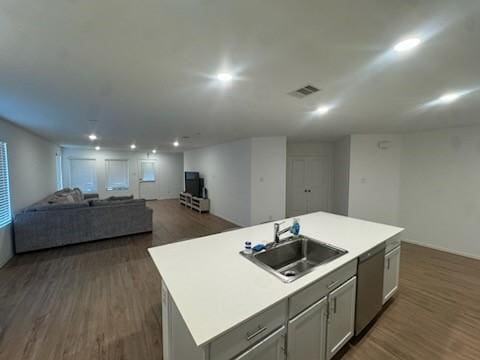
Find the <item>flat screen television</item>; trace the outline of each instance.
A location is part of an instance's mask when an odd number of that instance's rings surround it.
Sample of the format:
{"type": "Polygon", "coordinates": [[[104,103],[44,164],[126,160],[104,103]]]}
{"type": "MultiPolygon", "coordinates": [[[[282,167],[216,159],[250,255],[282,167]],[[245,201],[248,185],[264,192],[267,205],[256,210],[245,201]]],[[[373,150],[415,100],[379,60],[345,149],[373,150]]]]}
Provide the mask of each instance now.
{"type": "Polygon", "coordinates": [[[199,177],[199,173],[197,172],[185,172],[185,192],[190,194],[193,196],[198,197],[202,197],[203,195],[203,190],[204,184],[203,179],[199,177]]]}
{"type": "Polygon", "coordinates": [[[195,180],[200,178],[199,173],[200,172],[185,172],[185,180],[195,180]]]}

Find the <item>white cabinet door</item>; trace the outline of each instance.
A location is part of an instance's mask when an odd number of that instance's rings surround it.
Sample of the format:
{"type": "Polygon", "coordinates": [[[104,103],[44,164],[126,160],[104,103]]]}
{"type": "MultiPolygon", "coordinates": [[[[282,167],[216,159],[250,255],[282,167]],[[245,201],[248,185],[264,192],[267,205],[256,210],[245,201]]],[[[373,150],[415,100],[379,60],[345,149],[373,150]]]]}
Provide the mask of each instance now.
{"type": "Polygon", "coordinates": [[[324,360],[326,352],[326,335],[327,313],[327,297],[325,297],[289,321],[288,326],[288,344],[287,348],[288,356],[288,360],[324,360]]]}
{"type": "Polygon", "coordinates": [[[399,282],[400,258],[400,247],[398,247],[386,254],[385,259],[384,279],[383,292],[383,302],[384,304],[394,295],[398,288],[399,282]]]}
{"type": "Polygon", "coordinates": [[[353,278],[329,294],[328,298],[329,306],[327,332],[327,360],[331,359],[350,339],[354,333],[355,311],[356,289],[356,277],[353,278]]]}
{"type": "Polygon", "coordinates": [[[285,360],[285,328],[283,325],[281,328],[239,356],[233,359],[236,360],[285,360]]]}

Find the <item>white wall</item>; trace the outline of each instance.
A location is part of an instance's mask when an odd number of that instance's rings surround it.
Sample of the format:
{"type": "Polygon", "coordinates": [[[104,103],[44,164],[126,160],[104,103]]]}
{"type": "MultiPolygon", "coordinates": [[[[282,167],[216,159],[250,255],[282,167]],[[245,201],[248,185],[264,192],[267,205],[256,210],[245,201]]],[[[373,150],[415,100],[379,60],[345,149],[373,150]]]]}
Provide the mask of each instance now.
{"type": "Polygon", "coordinates": [[[431,131],[405,135],[402,160],[400,215],[400,224],[406,228],[404,238],[410,241],[468,256],[480,258],[479,224],[480,212],[480,126],[431,131]]]}
{"type": "Polygon", "coordinates": [[[251,163],[251,224],[256,224],[285,218],[286,206],[286,156],[287,148],[286,137],[272,137],[268,138],[252,138],[251,163]]]}
{"type": "Polygon", "coordinates": [[[348,215],[349,199],[349,188],[350,166],[350,136],[348,136],[336,141],[333,145],[333,175],[332,198],[332,210],[334,213],[347,216],[348,215]]]}
{"type": "Polygon", "coordinates": [[[326,157],[331,158],[333,151],[333,142],[323,142],[287,142],[287,156],[315,156],[326,157]]]}
{"type": "Polygon", "coordinates": [[[348,216],[393,225],[398,225],[399,221],[400,181],[400,169],[402,145],[402,135],[390,135],[374,134],[372,135],[351,135],[350,151],[349,205],[348,216]],[[389,148],[381,149],[382,144],[389,148]]]}
{"type": "Polygon", "coordinates": [[[251,138],[238,141],[184,152],[184,167],[185,171],[198,171],[204,179],[210,201],[210,212],[216,215],[241,226],[250,226],[251,216],[250,208],[251,204],[250,186],[251,178],[251,138]]]}
{"type": "Polygon", "coordinates": [[[285,213],[286,137],[274,137],[272,138],[261,138],[245,139],[229,143],[188,151],[184,155],[184,165],[185,171],[198,171],[205,180],[205,186],[208,190],[211,206],[211,213],[242,226],[246,226],[274,219],[283,218],[285,213]]]}
{"type": "Polygon", "coordinates": [[[183,154],[179,153],[166,153],[148,154],[143,152],[103,150],[97,151],[93,149],[71,148],[62,148],[63,179],[65,187],[70,187],[70,159],[96,159],[97,188],[100,198],[123,195],[134,195],[137,199],[139,196],[139,161],[147,159],[156,160],[157,166],[156,199],[166,199],[177,198],[179,193],[183,190],[183,154]],[[110,159],[127,159],[129,162],[129,190],[106,191],[106,180],[105,161],[110,159]]]}
{"type": "MultiPolygon", "coordinates": [[[[287,142],[287,158],[302,157],[321,157],[326,158],[329,165],[328,168],[329,173],[328,176],[329,180],[328,201],[328,205],[327,207],[328,211],[332,211],[333,207],[333,180],[334,182],[333,173],[333,142],[318,141],[320,142],[287,142]]],[[[291,209],[292,196],[291,182],[292,182],[290,170],[290,162],[287,162],[287,209],[291,209]]]]}
{"type": "MultiPolygon", "coordinates": [[[[52,193],[56,190],[56,153],[60,151],[58,146],[0,118],[0,140],[7,143],[12,211],[14,213],[52,193]]],[[[0,229],[0,267],[13,256],[12,232],[11,225],[0,229]]]]}

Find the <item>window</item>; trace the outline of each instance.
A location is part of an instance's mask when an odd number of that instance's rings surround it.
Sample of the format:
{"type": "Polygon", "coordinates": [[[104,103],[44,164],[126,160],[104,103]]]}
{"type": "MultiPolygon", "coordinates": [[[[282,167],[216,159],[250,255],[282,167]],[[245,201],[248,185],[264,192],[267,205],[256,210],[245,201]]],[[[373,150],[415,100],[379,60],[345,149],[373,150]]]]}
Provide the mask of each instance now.
{"type": "Polygon", "coordinates": [[[78,187],[84,192],[94,192],[97,190],[96,171],[96,161],[93,159],[70,159],[70,184],[72,188],[78,187]]]}
{"type": "Polygon", "coordinates": [[[0,229],[11,222],[11,208],[10,199],[9,180],[8,169],[7,148],[7,144],[3,142],[0,142],[0,229]]]}
{"type": "Polygon", "coordinates": [[[155,163],[151,161],[142,161],[141,164],[141,180],[145,182],[154,182],[155,180],[155,163]]]}
{"type": "Polygon", "coordinates": [[[62,157],[61,155],[57,153],[56,156],[56,184],[57,190],[59,190],[63,189],[63,185],[62,168],[62,157]]]}
{"type": "Polygon", "coordinates": [[[128,160],[106,160],[106,189],[110,191],[111,190],[127,190],[129,187],[129,181],[128,160]]]}

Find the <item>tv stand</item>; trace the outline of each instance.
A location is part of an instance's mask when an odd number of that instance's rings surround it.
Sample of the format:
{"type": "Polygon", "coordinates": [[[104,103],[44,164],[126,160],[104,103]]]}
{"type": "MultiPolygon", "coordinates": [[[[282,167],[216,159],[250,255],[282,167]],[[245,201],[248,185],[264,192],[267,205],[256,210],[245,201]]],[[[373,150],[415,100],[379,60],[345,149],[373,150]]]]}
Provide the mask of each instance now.
{"type": "Polygon", "coordinates": [[[181,192],[179,196],[180,204],[188,208],[190,208],[197,211],[201,213],[205,212],[209,212],[209,199],[206,199],[193,196],[189,193],[181,192]]]}

